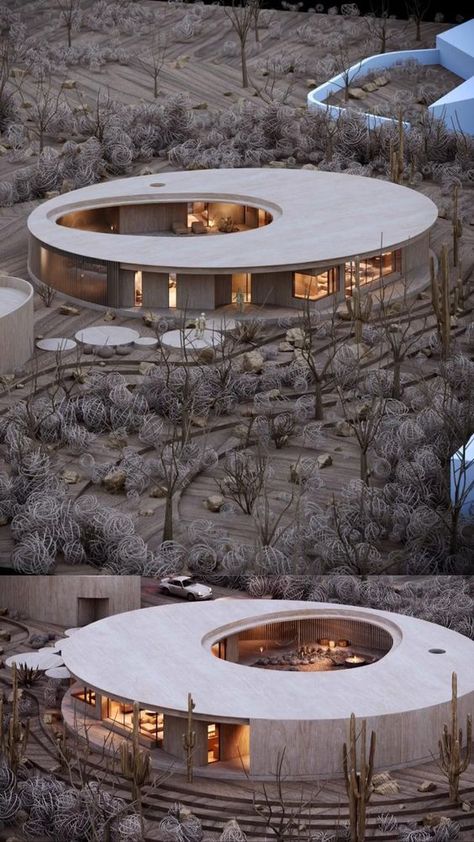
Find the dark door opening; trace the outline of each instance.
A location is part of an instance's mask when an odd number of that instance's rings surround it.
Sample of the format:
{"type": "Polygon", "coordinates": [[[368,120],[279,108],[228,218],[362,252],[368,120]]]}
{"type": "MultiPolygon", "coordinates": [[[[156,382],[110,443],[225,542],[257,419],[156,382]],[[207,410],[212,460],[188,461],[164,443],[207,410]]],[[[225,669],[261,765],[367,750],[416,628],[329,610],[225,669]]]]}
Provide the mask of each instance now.
{"type": "Polygon", "coordinates": [[[77,600],[77,626],[83,626],[109,616],[109,598],[83,598],[79,597],[77,600]]]}

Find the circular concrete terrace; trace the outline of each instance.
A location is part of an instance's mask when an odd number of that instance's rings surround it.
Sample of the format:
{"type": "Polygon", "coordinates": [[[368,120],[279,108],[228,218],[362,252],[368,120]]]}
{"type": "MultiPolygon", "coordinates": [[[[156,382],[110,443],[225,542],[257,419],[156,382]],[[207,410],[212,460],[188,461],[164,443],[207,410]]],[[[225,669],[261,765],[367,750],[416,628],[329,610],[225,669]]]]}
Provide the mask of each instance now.
{"type": "Polygon", "coordinates": [[[31,235],[44,244],[88,258],[152,267],[160,270],[191,273],[213,271],[246,271],[322,265],[357,255],[375,253],[381,249],[394,249],[422,235],[437,219],[437,209],[431,200],[408,188],[382,180],[338,173],[302,170],[255,169],[207,170],[163,173],[158,183],[156,175],[134,177],[104,182],[70,192],[40,204],[29,217],[28,226],[31,235]],[[108,233],[86,230],[57,223],[63,215],[87,209],[190,202],[233,202],[263,209],[272,215],[272,223],[230,236],[162,236],[134,233],[117,233],[113,222],[108,233]]]}
{"type": "Polygon", "coordinates": [[[182,760],[181,736],[189,691],[196,705],[194,715],[196,726],[231,728],[246,732],[238,737],[250,756],[249,770],[256,775],[266,774],[275,764],[278,752],[285,746],[290,775],[333,774],[339,771],[341,748],[352,712],[379,733],[378,766],[392,766],[426,758],[436,751],[440,730],[449,715],[452,671],[458,672],[460,717],[474,706],[474,642],[444,627],[403,615],[357,607],[292,601],[242,600],[224,599],[209,603],[150,608],[114,616],[88,626],[62,644],[62,657],[69,670],[84,686],[109,699],[140,703],[141,707],[164,714],[165,751],[182,760]],[[310,622],[326,620],[338,623],[338,634],[350,638],[356,626],[365,625],[391,639],[391,647],[375,662],[361,668],[320,672],[293,672],[260,670],[232,661],[231,643],[257,625],[293,621],[310,622]],[[215,646],[225,638],[228,644],[227,660],[215,656],[215,646]]]}

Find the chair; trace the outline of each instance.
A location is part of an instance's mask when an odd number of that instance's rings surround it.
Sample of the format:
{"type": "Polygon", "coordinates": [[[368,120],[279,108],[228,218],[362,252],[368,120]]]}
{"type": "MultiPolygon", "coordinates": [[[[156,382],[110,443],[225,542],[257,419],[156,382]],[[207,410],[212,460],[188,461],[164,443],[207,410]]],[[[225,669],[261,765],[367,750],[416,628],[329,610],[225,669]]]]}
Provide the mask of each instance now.
{"type": "Polygon", "coordinates": [[[205,234],[207,233],[207,229],[203,222],[201,221],[194,221],[196,222],[192,222],[192,226],[191,226],[193,235],[194,234],[205,234]]]}

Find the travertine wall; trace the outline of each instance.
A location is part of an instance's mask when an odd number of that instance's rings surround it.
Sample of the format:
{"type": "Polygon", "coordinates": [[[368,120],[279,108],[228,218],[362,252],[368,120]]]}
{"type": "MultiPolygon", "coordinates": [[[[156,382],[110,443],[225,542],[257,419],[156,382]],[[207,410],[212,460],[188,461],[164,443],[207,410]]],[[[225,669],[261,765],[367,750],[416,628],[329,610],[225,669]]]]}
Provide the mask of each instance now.
{"type": "MultiPolygon", "coordinates": [[[[349,720],[326,720],[314,721],[278,721],[250,720],[250,774],[268,775],[275,769],[279,752],[285,749],[285,766],[284,773],[289,772],[293,776],[326,776],[342,775],[342,747],[349,734],[349,720]]],[[[429,760],[438,755],[438,742],[444,724],[450,721],[450,702],[439,705],[388,716],[368,717],[367,722],[367,731],[375,730],[377,737],[375,768],[380,770],[423,760],[429,760]]],[[[459,720],[465,722],[466,715],[474,712],[474,692],[460,698],[458,702],[459,720]]]]}
{"type": "MultiPolygon", "coordinates": [[[[183,734],[185,734],[187,726],[187,721],[185,717],[179,717],[166,714],[164,716],[163,741],[163,750],[179,760],[184,760],[186,756],[183,746],[183,734]]],[[[197,719],[193,718],[192,728],[195,733],[195,746],[193,752],[193,762],[195,766],[202,766],[207,764],[208,760],[208,723],[197,719]]]]}
{"type": "MultiPolygon", "coordinates": [[[[12,611],[19,611],[32,619],[67,627],[78,625],[79,607],[78,599],[108,599],[107,614],[111,615],[140,608],[141,603],[140,590],[140,576],[109,576],[67,575],[65,576],[1,576],[1,587],[0,606],[5,607],[12,611]]],[[[101,609],[105,606],[102,602],[101,609]]]]}
{"type": "Polygon", "coordinates": [[[2,287],[18,290],[25,295],[24,299],[18,306],[2,315],[0,305],[0,374],[12,373],[16,369],[21,367],[32,356],[34,348],[33,329],[33,288],[27,281],[9,276],[0,275],[0,297],[2,287]]]}
{"type": "Polygon", "coordinates": [[[136,204],[121,205],[119,209],[119,230],[121,234],[129,234],[153,232],[171,230],[174,222],[187,226],[187,202],[136,204]]]}
{"type": "Polygon", "coordinates": [[[418,239],[413,243],[407,245],[402,252],[402,272],[408,281],[419,274],[420,270],[424,268],[428,276],[429,268],[429,232],[422,237],[418,239]]]}

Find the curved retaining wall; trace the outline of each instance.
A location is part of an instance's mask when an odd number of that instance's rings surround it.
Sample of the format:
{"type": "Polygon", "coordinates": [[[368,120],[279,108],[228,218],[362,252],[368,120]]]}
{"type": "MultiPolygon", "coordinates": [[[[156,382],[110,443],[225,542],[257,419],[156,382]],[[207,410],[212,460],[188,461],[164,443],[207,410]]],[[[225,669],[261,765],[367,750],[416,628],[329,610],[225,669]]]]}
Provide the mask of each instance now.
{"type": "Polygon", "coordinates": [[[33,287],[29,282],[19,278],[0,275],[0,374],[12,373],[16,369],[21,367],[32,356],[34,344],[33,333],[33,287]],[[2,308],[2,291],[4,289],[16,290],[25,297],[11,307],[2,308]]]}

